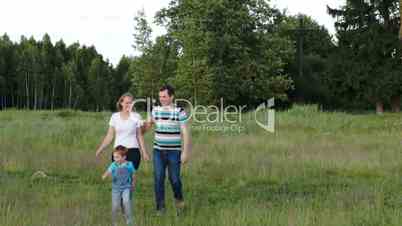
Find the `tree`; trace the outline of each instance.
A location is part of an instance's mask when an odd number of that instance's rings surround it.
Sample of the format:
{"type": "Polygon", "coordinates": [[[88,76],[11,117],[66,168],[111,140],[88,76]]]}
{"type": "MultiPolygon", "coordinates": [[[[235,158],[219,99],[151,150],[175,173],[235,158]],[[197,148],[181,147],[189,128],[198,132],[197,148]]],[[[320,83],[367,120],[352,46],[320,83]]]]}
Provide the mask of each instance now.
{"type": "Polygon", "coordinates": [[[399,15],[397,6],[398,0],[373,1],[349,0],[347,4],[339,9],[333,9],[329,8],[329,13],[338,19],[336,23],[338,42],[338,48],[336,53],[332,56],[333,64],[328,74],[328,85],[331,87],[333,94],[337,94],[338,98],[345,98],[345,102],[350,101],[356,103],[365,101],[375,105],[377,113],[382,113],[384,110],[384,104],[390,103],[395,111],[398,111],[399,107],[402,79],[399,75],[402,68],[400,60],[401,53],[399,48],[397,35],[399,28],[399,15]]]}
{"type": "Polygon", "coordinates": [[[400,25],[399,38],[402,44],[402,0],[400,0],[399,3],[400,20],[400,25]]]}
{"type": "MultiPolygon", "coordinates": [[[[61,39],[53,45],[49,35],[46,33],[40,41],[36,41],[33,37],[27,38],[22,36],[19,43],[12,43],[5,33],[0,39],[0,108],[9,107],[13,107],[31,109],[42,109],[71,108],[85,110],[91,109],[92,110],[111,109],[110,90],[114,90],[115,85],[111,76],[115,74],[114,70],[108,61],[104,61],[102,57],[93,46],[90,47],[82,46],[78,43],[74,43],[67,47],[61,39]],[[93,94],[94,90],[100,98],[94,98],[93,94]]],[[[118,68],[119,74],[123,70],[127,71],[130,63],[126,62],[125,70],[123,65],[118,68]]],[[[124,80],[129,83],[128,77],[124,80]]]]}
{"type": "Polygon", "coordinates": [[[116,67],[113,71],[113,75],[111,81],[111,90],[110,90],[112,102],[111,100],[110,105],[110,109],[114,109],[115,107],[115,102],[119,97],[121,95],[129,90],[131,86],[131,83],[129,71],[132,60],[132,58],[127,57],[123,55],[116,67]]]}
{"type": "Polygon", "coordinates": [[[152,30],[147,21],[144,9],[137,11],[137,15],[134,18],[135,24],[134,28],[135,32],[133,35],[134,39],[134,43],[133,48],[141,53],[144,53],[149,49],[152,44],[151,38],[152,30]]]}
{"type": "Polygon", "coordinates": [[[184,97],[193,99],[201,103],[219,103],[220,98],[225,98],[225,104],[247,104],[250,108],[271,97],[286,98],[286,91],[291,88],[291,80],[283,73],[284,57],[292,52],[290,42],[281,38],[274,32],[277,26],[275,22],[280,13],[272,8],[264,1],[257,0],[237,1],[203,1],[185,0],[183,1],[171,1],[169,7],[160,11],[157,16],[158,23],[166,25],[169,35],[180,44],[178,68],[174,81],[187,93],[183,93],[184,97]],[[281,89],[270,89],[274,81],[287,81],[281,89]]]}
{"type": "Polygon", "coordinates": [[[55,58],[55,50],[52,43],[49,35],[45,34],[42,39],[40,52],[41,56],[41,73],[40,71],[41,79],[41,87],[39,100],[40,104],[40,108],[48,108],[50,104],[52,110],[54,106],[55,92],[56,88],[55,86],[56,80],[55,69],[56,71],[55,58]]]}
{"type": "Polygon", "coordinates": [[[109,73],[107,65],[106,66],[101,57],[97,57],[92,60],[88,73],[88,80],[90,96],[90,103],[88,107],[96,111],[104,110],[108,106],[109,108],[109,97],[110,99],[108,83],[109,79],[109,73]]]}
{"type": "Polygon", "coordinates": [[[67,60],[67,51],[66,46],[62,39],[60,40],[55,43],[54,48],[54,75],[51,86],[51,102],[50,109],[54,110],[53,109],[62,107],[66,107],[66,103],[67,97],[65,100],[66,94],[66,85],[67,81],[65,80],[64,79],[63,68],[63,64],[65,64],[67,60]]]}
{"type": "Polygon", "coordinates": [[[285,67],[285,72],[290,75],[295,84],[295,89],[290,92],[290,98],[294,101],[306,103],[317,103],[321,104],[326,101],[327,93],[325,86],[322,81],[325,73],[328,62],[328,57],[335,47],[332,37],[324,26],[319,25],[319,24],[307,15],[288,16],[285,11],[280,19],[279,26],[280,26],[279,30],[281,37],[290,39],[297,50],[295,56],[284,60],[288,61],[285,67]],[[302,70],[300,73],[300,66],[302,70]]]}
{"type": "Polygon", "coordinates": [[[177,42],[168,35],[163,35],[156,38],[155,42],[150,41],[151,30],[146,20],[144,12],[140,11],[135,18],[136,23],[134,37],[134,47],[136,50],[140,50],[140,55],[133,58],[132,62],[129,69],[129,73],[131,76],[132,86],[130,90],[137,96],[142,97],[154,97],[159,88],[162,84],[167,83],[170,77],[174,76],[176,69],[178,51],[177,42]]]}
{"type": "Polygon", "coordinates": [[[14,105],[14,101],[15,93],[14,95],[15,85],[15,78],[16,70],[14,62],[15,57],[14,53],[16,48],[9,38],[7,34],[0,37],[0,108],[5,108],[14,105]]]}

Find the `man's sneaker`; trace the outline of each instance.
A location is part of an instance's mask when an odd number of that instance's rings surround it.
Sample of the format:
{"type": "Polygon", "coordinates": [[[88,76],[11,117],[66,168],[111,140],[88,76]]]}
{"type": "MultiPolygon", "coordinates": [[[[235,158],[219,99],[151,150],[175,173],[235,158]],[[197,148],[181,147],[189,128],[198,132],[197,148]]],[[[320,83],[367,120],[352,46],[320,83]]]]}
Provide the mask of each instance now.
{"type": "Polygon", "coordinates": [[[165,209],[159,209],[157,210],[156,211],[156,216],[160,217],[164,216],[166,212],[165,209]]]}
{"type": "Polygon", "coordinates": [[[179,216],[183,213],[185,205],[184,201],[182,200],[175,200],[176,211],[176,215],[179,216]]]}

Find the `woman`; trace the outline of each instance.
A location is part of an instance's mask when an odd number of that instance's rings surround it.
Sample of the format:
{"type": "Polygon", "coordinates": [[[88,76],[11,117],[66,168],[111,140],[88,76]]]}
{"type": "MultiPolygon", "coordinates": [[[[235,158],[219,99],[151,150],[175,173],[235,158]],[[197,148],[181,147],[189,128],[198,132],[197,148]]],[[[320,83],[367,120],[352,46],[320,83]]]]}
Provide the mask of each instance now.
{"type": "MultiPolygon", "coordinates": [[[[128,150],[126,160],[132,162],[136,171],[139,167],[142,156],[145,161],[149,161],[149,156],[144,144],[143,134],[141,130],[142,123],[141,116],[137,113],[131,111],[133,104],[134,97],[130,93],[126,93],[121,96],[116,104],[118,112],[112,114],[111,118],[109,122],[109,128],[105,137],[96,152],[96,156],[99,156],[102,152],[112,141],[115,136],[114,144],[114,148],[120,145],[125,146],[128,150]]],[[[112,156],[112,162],[113,160],[113,154],[112,156]]]]}

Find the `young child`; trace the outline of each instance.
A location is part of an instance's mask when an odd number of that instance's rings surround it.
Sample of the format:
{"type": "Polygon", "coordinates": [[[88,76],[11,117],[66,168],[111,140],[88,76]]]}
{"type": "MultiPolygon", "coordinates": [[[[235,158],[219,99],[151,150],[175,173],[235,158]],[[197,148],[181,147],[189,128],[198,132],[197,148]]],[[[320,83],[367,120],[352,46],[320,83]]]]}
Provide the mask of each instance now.
{"type": "Polygon", "coordinates": [[[127,148],[123,146],[119,145],[114,149],[113,154],[114,160],[102,176],[103,180],[110,176],[112,177],[112,222],[113,226],[117,226],[116,217],[118,209],[122,202],[123,211],[124,211],[126,219],[126,224],[132,226],[133,222],[131,210],[131,194],[135,187],[136,180],[135,177],[135,170],[133,165],[131,161],[126,161],[127,148]]]}

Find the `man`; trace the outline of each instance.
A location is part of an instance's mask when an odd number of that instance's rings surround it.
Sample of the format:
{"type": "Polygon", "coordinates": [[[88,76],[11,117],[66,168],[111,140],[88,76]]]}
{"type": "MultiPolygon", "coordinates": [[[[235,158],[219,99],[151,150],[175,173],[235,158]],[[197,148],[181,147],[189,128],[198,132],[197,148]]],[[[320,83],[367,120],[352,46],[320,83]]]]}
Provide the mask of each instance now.
{"type": "Polygon", "coordinates": [[[190,134],[187,122],[188,118],[184,109],[173,105],[174,95],[174,88],[168,85],[164,85],[159,92],[159,99],[161,106],[155,106],[152,111],[152,115],[145,125],[145,130],[147,130],[153,125],[155,125],[154,152],[153,153],[154,175],[154,185],[156,206],[157,214],[162,216],[165,212],[165,193],[164,186],[165,182],[166,168],[168,169],[168,175],[174,194],[177,216],[181,213],[184,207],[184,202],[180,172],[181,164],[188,162],[190,151],[190,134]]]}

